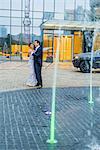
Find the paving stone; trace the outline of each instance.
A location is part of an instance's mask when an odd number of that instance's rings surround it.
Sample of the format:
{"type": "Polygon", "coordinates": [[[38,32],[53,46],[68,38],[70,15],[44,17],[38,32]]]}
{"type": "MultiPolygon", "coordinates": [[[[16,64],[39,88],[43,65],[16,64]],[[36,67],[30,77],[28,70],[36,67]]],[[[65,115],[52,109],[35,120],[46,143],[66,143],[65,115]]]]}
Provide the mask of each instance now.
{"type": "Polygon", "coordinates": [[[44,88],[39,90],[35,89],[30,89],[1,92],[0,95],[0,133],[0,150],[91,150],[91,143],[95,145],[93,150],[100,150],[100,94],[99,96],[100,88],[98,87],[93,87],[94,106],[92,111],[88,102],[89,98],[89,87],[78,88],[69,88],[57,88],[56,99],[56,134],[55,136],[58,141],[57,145],[50,145],[46,143],[46,140],[49,139],[50,131],[50,116],[45,114],[45,110],[51,110],[52,88],[44,88]]]}

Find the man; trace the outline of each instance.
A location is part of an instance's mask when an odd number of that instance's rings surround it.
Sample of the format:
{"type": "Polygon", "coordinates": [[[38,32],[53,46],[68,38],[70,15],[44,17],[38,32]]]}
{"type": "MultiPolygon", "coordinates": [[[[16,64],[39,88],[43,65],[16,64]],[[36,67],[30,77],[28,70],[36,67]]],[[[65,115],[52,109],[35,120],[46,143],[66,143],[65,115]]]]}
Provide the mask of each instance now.
{"type": "Polygon", "coordinates": [[[34,68],[36,76],[37,82],[37,86],[36,84],[37,88],[42,88],[42,77],[41,73],[42,67],[42,47],[40,45],[40,41],[36,40],[35,40],[34,44],[35,48],[35,52],[32,54],[34,57],[34,68]]]}

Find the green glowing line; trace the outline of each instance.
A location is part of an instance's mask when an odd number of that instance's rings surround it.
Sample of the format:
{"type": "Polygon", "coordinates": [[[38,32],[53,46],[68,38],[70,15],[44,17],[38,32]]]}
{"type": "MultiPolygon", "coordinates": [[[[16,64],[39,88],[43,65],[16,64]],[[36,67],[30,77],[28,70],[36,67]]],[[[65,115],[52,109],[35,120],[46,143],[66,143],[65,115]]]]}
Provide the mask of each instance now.
{"type": "Polygon", "coordinates": [[[46,143],[54,144],[58,142],[55,140],[55,113],[56,109],[55,111],[56,97],[56,87],[57,75],[57,71],[59,59],[59,55],[60,41],[60,33],[61,29],[59,27],[59,34],[57,47],[56,54],[55,62],[54,71],[53,85],[52,90],[52,103],[51,116],[50,131],[50,139],[46,141],[48,142],[46,143]]]}

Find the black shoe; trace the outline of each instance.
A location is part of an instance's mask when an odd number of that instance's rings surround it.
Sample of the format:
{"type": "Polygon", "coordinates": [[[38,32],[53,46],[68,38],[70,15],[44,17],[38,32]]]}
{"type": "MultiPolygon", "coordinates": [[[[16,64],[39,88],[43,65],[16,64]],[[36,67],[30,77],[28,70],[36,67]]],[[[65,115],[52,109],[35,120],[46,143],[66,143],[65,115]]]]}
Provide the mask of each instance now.
{"type": "Polygon", "coordinates": [[[39,86],[38,82],[35,86],[36,87],[38,87],[39,86]]]}

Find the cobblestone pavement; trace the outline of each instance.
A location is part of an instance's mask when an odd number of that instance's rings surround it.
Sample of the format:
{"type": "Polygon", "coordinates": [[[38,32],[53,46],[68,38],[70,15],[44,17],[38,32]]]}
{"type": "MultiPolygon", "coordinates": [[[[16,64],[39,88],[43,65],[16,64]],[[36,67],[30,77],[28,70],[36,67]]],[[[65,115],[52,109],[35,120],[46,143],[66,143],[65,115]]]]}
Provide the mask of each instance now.
{"type": "Polygon", "coordinates": [[[26,62],[1,62],[0,65],[0,150],[100,150],[100,71],[93,72],[93,95],[94,105],[91,105],[88,103],[89,99],[89,74],[83,74],[78,71],[74,69],[71,63],[60,63],[58,67],[57,80],[56,103],[56,115],[55,138],[57,139],[58,143],[54,145],[50,145],[45,142],[49,139],[50,131],[50,115],[46,115],[46,111],[51,111],[52,90],[53,76],[54,64],[50,64],[44,63],[43,68],[43,81],[44,85],[43,89],[38,89],[30,88],[25,85],[25,82],[27,78],[29,70],[26,62]]]}
{"type": "Polygon", "coordinates": [[[95,102],[92,109],[88,103],[89,99],[89,88],[58,88],[56,98],[56,136],[55,136],[58,141],[57,145],[50,145],[45,142],[49,138],[50,124],[50,116],[45,114],[45,111],[50,111],[51,101],[52,90],[50,88],[38,89],[21,90],[16,91],[4,92],[0,93],[0,150],[100,150],[100,88],[93,88],[93,98],[95,102]]]}

